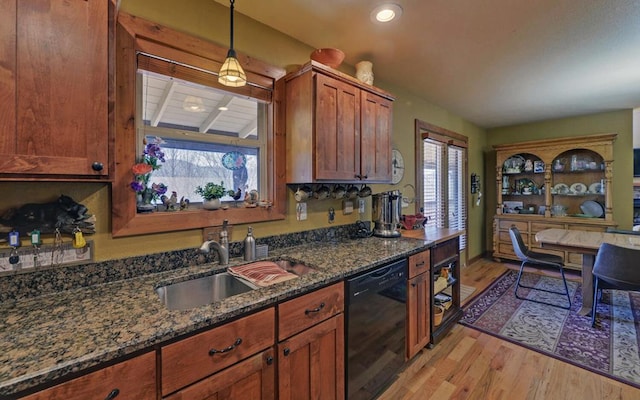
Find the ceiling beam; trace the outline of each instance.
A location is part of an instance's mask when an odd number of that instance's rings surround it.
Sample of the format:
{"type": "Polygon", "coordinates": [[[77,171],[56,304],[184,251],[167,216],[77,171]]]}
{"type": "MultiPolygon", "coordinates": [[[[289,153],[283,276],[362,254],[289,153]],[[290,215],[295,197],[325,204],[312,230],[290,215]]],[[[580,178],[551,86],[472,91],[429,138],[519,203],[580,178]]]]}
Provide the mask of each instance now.
{"type": "Polygon", "coordinates": [[[171,96],[175,89],[174,80],[169,80],[160,99],[154,115],[150,122],[150,126],[157,127],[168,105],[171,96]]]}

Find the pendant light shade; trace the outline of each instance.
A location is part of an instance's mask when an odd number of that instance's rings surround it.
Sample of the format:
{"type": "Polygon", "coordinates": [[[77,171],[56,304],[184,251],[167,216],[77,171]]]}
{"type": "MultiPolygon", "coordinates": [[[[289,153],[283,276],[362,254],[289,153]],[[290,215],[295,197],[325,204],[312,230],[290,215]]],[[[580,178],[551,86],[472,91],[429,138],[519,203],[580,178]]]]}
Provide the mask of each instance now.
{"type": "Polygon", "coordinates": [[[236,53],[233,46],[234,38],[234,0],[230,0],[230,47],[226,58],[222,66],[218,75],[218,82],[223,85],[233,87],[240,87],[246,85],[246,75],[239,62],[237,59],[236,53]]]}

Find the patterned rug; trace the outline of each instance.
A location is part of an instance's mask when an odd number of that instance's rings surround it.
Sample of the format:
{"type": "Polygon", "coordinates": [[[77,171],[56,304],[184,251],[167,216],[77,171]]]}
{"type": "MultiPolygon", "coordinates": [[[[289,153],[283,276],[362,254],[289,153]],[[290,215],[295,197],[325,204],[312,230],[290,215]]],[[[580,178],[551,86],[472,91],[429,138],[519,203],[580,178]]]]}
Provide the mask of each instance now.
{"type": "MultiPolygon", "coordinates": [[[[464,316],[459,323],[481,331],[600,374],[640,388],[640,292],[604,291],[597,312],[598,328],[592,328],[590,317],[577,315],[582,303],[581,284],[567,281],[572,297],[571,311],[515,298],[514,291],[518,271],[508,271],[469,303],[464,309],[464,316]]],[[[525,272],[522,281],[524,285],[550,289],[558,291],[563,289],[561,279],[525,272]]],[[[562,304],[566,304],[566,297],[522,288],[518,292],[524,297],[562,304]]]]}

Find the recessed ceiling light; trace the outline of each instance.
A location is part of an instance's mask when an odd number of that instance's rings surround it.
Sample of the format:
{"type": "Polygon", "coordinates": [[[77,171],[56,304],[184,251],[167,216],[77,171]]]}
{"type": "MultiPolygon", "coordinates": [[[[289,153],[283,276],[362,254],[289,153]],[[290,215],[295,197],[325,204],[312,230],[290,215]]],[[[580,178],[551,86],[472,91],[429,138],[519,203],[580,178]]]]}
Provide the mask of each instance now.
{"type": "Polygon", "coordinates": [[[380,22],[384,23],[389,22],[398,17],[402,14],[402,9],[399,4],[391,3],[383,4],[377,7],[372,11],[371,15],[371,19],[375,22],[380,22]]]}

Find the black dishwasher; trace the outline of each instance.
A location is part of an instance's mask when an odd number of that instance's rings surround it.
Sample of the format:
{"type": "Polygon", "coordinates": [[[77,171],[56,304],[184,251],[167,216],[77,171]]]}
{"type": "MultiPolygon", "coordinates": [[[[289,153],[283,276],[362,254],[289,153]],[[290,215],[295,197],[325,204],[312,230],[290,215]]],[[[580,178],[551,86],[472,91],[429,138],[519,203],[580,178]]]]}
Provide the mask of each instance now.
{"type": "Polygon", "coordinates": [[[346,397],[350,400],[361,400],[374,398],[394,380],[405,361],[406,346],[405,341],[406,307],[407,259],[402,260],[379,267],[374,270],[347,280],[346,317],[346,382],[346,397]]]}

